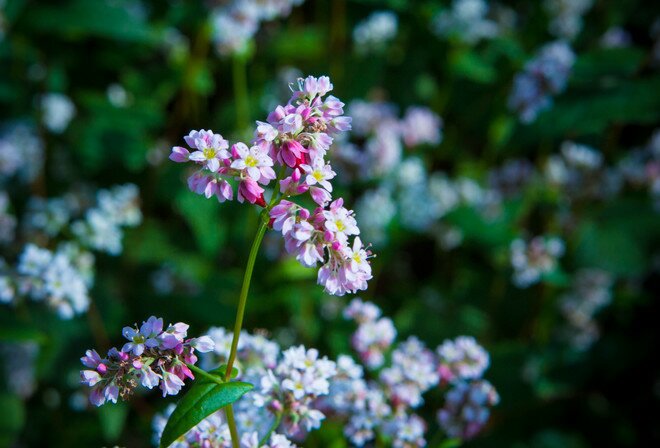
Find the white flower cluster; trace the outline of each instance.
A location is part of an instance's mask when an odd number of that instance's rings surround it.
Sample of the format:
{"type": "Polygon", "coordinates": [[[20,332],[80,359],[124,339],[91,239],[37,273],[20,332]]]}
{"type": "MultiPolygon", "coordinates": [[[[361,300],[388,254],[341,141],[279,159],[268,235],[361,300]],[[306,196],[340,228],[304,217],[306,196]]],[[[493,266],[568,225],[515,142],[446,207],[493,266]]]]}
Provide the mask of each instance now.
{"type": "MultiPolygon", "coordinates": [[[[19,255],[15,265],[11,265],[5,259],[0,259],[0,303],[15,304],[24,299],[45,304],[56,312],[61,319],[69,319],[86,311],[89,304],[89,288],[93,285],[94,271],[94,255],[85,249],[103,251],[115,255],[121,251],[122,227],[135,226],[141,221],[141,213],[137,205],[138,199],[137,186],[130,184],[97,191],[95,205],[89,209],[81,195],[69,194],[62,197],[47,199],[33,197],[28,200],[26,213],[21,221],[21,234],[29,241],[38,241],[39,244],[22,242],[12,249],[19,255]],[[58,243],[61,236],[75,235],[76,239],[58,243]],[[84,219],[75,220],[75,217],[84,213],[84,219]]],[[[0,194],[0,242],[11,243],[17,219],[9,213],[8,198],[7,194],[0,194]]]]}
{"type": "Polygon", "coordinates": [[[3,131],[0,131],[0,184],[5,184],[15,175],[23,182],[30,182],[40,173],[43,163],[43,143],[32,126],[22,123],[7,126],[3,131]]]}
{"type": "Polygon", "coordinates": [[[64,132],[73,118],[76,112],[76,108],[70,98],[64,94],[60,93],[49,93],[41,97],[40,102],[43,122],[50,131],[56,134],[60,134],[64,132]]]}
{"type": "Polygon", "coordinates": [[[82,244],[92,249],[118,256],[122,249],[122,227],[134,227],[141,222],[142,216],[138,205],[139,193],[137,187],[132,184],[119,185],[107,190],[99,190],[97,194],[97,206],[86,211],[84,220],[80,220],[72,223],[71,228],[82,244]]]}
{"type": "Polygon", "coordinates": [[[211,22],[213,29],[213,40],[219,53],[226,56],[231,54],[244,52],[249,42],[259,29],[261,22],[274,20],[279,17],[285,17],[289,15],[293,7],[302,4],[304,0],[231,0],[222,6],[215,8],[211,11],[211,22]]]}
{"type": "Polygon", "coordinates": [[[9,269],[3,262],[0,268],[0,302],[7,303],[14,303],[21,297],[26,297],[37,302],[42,302],[54,310],[62,319],[71,319],[74,315],[83,313],[87,310],[89,303],[88,290],[92,282],[93,256],[89,253],[79,250],[74,244],[61,244],[55,252],[37,246],[33,244],[27,244],[24,249],[15,272],[9,269]]]}
{"type": "Polygon", "coordinates": [[[518,238],[513,241],[510,246],[511,254],[511,264],[514,270],[513,279],[513,283],[520,288],[526,288],[542,280],[544,276],[553,272],[558,266],[558,259],[564,254],[565,248],[564,242],[559,237],[541,236],[537,236],[528,241],[518,238]]]}
{"type": "Polygon", "coordinates": [[[488,4],[485,0],[454,0],[450,9],[441,11],[433,18],[432,29],[438,36],[455,38],[467,43],[473,44],[485,39],[491,39],[500,33],[500,27],[497,22],[488,18],[490,8],[488,4]]]}
{"type": "MultiPolygon", "coordinates": [[[[353,334],[352,343],[360,358],[365,361],[367,371],[350,357],[343,355],[338,358],[336,375],[325,403],[340,416],[346,417],[345,434],[354,445],[364,446],[381,435],[394,447],[412,447],[425,446],[426,421],[413,412],[424,403],[423,394],[435,386],[449,384],[452,388],[461,387],[456,385],[479,379],[488,365],[488,354],[470,337],[460,337],[455,341],[446,341],[437,349],[438,357],[415,337],[410,337],[404,342],[394,345],[395,330],[390,320],[381,316],[381,310],[372,303],[354,299],[344,311],[344,316],[358,323],[358,330],[353,334]],[[369,365],[374,356],[369,350],[366,357],[363,350],[374,346],[380,363],[369,365]],[[380,337],[374,327],[382,324],[387,321],[386,337],[380,337]],[[375,377],[369,380],[365,376],[374,373],[375,377]],[[385,358],[390,359],[389,363],[384,362],[385,358]]],[[[453,417],[454,425],[463,424],[468,426],[469,415],[462,420],[461,414],[453,417]]],[[[443,412],[448,413],[453,410],[447,407],[443,412]]],[[[482,417],[480,429],[485,422],[482,417]]]]}
{"type": "Polygon", "coordinates": [[[457,378],[460,379],[474,379],[481,378],[483,374],[489,365],[489,356],[485,349],[479,345],[473,337],[467,336],[461,336],[453,340],[448,340],[438,347],[436,351],[440,362],[440,374],[442,380],[450,382],[457,378]]]}
{"type": "Polygon", "coordinates": [[[579,34],[583,26],[583,17],[586,13],[593,5],[594,0],[545,0],[544,5],[546,10],[551,17],[549,28],[549,32],[555,36],[572,40],[579,34]]]}
{"type": "Polygon", "coordinates": [[[398,17],[393,11],[376,11],[355,26],[353,33],[353,39],[358,52],[364,54],[381,51],[385,49],[388,43],[396,37],[398,26],[398,17]]]}
{"type": "Polygon", "coordinates": [[[572,289],[561,297],[559,303],[560,309],[568,324],[565,333],[573,346],[579,350],[587,350],[599,336],[599,328],[594,319],[595,314],[610,303],[612,299],[612,291],[613,277],[608,273],[598,269],[585,269],[578,271],[573,281],[572,289]]]}

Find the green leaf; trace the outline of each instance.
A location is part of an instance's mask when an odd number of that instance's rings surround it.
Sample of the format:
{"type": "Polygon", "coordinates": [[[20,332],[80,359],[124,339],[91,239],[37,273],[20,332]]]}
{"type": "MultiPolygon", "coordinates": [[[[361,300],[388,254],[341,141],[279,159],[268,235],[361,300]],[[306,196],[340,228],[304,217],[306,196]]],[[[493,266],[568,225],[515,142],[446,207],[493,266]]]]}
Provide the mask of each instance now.
{"type": "Polygon", "coordinates": [[[169,419],[161,437],[160,447],[165,448],[169,446],[188,431],[208,416],[222,408],[235,402],[243,395],[252,389],[254,385],[243,382],[229,382],[224,384],[210,383],[195,384],[179,403],[169,419]]]}

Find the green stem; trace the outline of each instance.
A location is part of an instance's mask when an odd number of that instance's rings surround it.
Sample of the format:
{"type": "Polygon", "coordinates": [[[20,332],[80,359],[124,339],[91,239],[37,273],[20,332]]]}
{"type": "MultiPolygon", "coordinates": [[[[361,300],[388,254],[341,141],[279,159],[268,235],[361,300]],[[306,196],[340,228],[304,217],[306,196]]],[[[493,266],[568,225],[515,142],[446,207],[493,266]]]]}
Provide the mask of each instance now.
{"type": "Polygon", "coordinates": [[[249,288],[258,250],[265,234],[267,227],[269,221],[262,216],[257,233],[253,242],[250,252],[243,280],[238,306],[229,358],[227,364],[227,369],[225,375],[225,381],[229,381],[237,353],[237,348],[243,321],[249,288]]]}
{"type": "Polygon", "coordinates": [[[226,382],[216,376],[210,374],[204,370],[192,364],[188,363],[186,363],[187,367],[194,372],[199,375],[207,379],[220,385],[226,384],[224,383],[226,382]]]}
{"type": "Polygon", "coordinates": [[[225,406],[225,410],[228,426],[230,431],[232,443],[232,448],[240,448],[239,442],[239,438],[234,416],[232,405],[225,406]]]}
{"type": "Polygon", "coordinates": [[[233,58],[232,70],[234,89],[234,97],[236,105],[236,119],[237,129],[242,133],[246,131],[249,126],[249,98],[247,86],[247,80],[246,65],[247,55],[243,54],[236,54],[233,58]]]}
{"type": "MultiPolygon", "coordinates": [[[[224,378],[225,382],[230,380],[233,367],[237,354],[237,349],[245,311],[250,284],[258,251],[268,226],[269,218],[269,211],[282,199],[277,186],[279,182],[286,172],[285,166],[280,172],[275,181],[276,188],[268,205],[262,212],[260,216],[260,223],[249,254],[240,295],[230,351],[224,378]]],[[[226,407],[227,422],[230,430],[232,441],[232,447],[238,448],[239,441],[238,434],[234,419],[232,405],[226,407]]]]}
{"type": "Polygon", "coordinates": [[[283,413],[279,411],[276,415],[276,418],[266,435],[259,441],[259,446],[266,445],[271,435],[279,426],[281,422],[283,413]]]}

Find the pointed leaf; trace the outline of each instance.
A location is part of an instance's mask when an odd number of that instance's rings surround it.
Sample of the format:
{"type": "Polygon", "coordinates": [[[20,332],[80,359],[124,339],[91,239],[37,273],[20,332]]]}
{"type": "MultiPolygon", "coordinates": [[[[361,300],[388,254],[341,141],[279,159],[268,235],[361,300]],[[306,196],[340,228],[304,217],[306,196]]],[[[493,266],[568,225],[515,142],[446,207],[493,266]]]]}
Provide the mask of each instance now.
{"type": "Polygon", "coordinates": [[[171,445],[177,439],[214,412],[236,401],[247,392],[253,388],[252,384],[241,382],[229,382],[224,384],[210,383],[203,383],[194,385],[187,394],[183,397],[170,417],[161,437],[160,447],[165,448],[171,445]]]}

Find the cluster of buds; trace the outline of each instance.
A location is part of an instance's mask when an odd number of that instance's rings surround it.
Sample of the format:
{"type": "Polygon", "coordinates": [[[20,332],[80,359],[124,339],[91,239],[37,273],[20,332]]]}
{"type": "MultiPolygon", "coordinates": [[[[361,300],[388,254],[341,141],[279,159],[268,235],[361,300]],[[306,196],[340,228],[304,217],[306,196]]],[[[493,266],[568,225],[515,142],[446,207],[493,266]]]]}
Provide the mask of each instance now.
{"type": "Polygon", "coordinates": [[[339,198],[333,201],[331,180],[336,174],[324,158],[334,139],[334,135],[351,129],[351,118],[343,116],[343,103],[335,97],[325,95],[334,88],[327,76],[299,79],[286,106],[279,105],[268,115],[266,123],[258,121],[251,147],[240,142],[231,146],[222,136],[211,131],[192,131],[185,139],[192,152],[184,147],[173,147],[170,159],[176,162],[193,162],[201,168],[189,178],[188,183],[191,190],[208,198],[215,196],[221,202],[233,199],[233,188],[230,182],[238,182],[238,200],[266,207],[263,188],[276,178],[274,167],[280,166],[279,192],[284,198],[273,198],[268,209],[272,227],[283,234],[287,251],[293,254],[306,268],[322,264],[318,273],[318,281],[329,294],[340,295],[366,289],[367,281],[371,279],[370,254],[358,236],[360,232],[352,212],[343,206],[343,199],[339,198]],[[287,199],[308,193],[318,206],[313,212],[287,199]]]}
{"type": "Polygon", "coordinates": [[[127,399],[139,385],[150,389],[159,386],[164,396],[178,394],[186,378],[195,379],[187,364],[196,364],[197,358],[194,351],[207,352],[214,349],[213,340],[206,335],[199,338],[186,339],[188,327],[186,323],[176,323],[163,329],[163,319],[152,316],[138,328],[124,327],[122,334],[129,341],[119,350],[112,348],[104,359],[94,350],[88,350],[85,356],[81,358],[83,365],[90,369],[81,371],[82,383],[91,387],[90,402],[98,407],[107,401],[116,403],[118,398],[127,399]]]}

